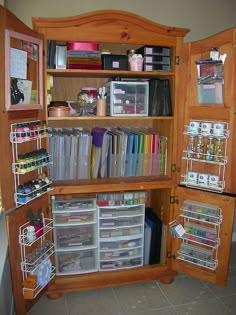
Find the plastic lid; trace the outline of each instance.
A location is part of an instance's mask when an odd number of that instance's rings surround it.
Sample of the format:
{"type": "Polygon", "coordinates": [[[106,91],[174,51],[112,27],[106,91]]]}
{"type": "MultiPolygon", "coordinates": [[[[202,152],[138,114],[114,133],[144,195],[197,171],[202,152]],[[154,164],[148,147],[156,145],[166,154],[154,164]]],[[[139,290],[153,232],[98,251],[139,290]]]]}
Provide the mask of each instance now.
{"type": "Polygon", "coordinates": [[[83,87],[82,86],[81,91],[86,90],[86,91],[91,90],[96,90],[97,92],[97,88],[95,87],[83,87]]]}

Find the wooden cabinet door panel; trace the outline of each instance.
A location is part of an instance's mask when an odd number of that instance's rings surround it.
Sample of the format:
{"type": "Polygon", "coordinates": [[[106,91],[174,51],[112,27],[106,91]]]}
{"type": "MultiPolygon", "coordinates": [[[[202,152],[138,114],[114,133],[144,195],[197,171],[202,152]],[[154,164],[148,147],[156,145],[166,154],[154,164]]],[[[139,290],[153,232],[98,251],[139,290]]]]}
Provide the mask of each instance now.
{"type": "MultiPolygon", "coordinates": [[[[225,286],[227,282],[228,269],[229,265],[229,260],[232,238],[232,233],[234,214],[235,198],[225,195],[184,188],[177,188],[175,198],[180,202],[175,206],[175,210],[172,219],[173,220],[175,219],[184,226],[183,218],[179,216],[182,212],[181,208],[185,200],[190,200],[196,202],[204,203],[216,206],[222,209],[222,222],[220,225],[220,234],[219,232],[220,243],[217,255],[218,265],[214,271],[182,260],[177,259],[180,247],[183,240],[179,238],[172,238],[172,245],[171,254],[172,258],[171,263],[172,269],[178,272],[192,276],[196,278],[216,284],[221,286],[225,286]]],[[[207,246],[199,245],[203,248],[207,249],[207,246]]],[[[196,223],[193,219],[189,221],[196,223]]]]}
{"type": "MultiPolygon", "coordinates": [[[[15,311],[17,315],[24,315],[45,291],[44,289],[39,293],[35,299],[29,300],[25,300],[23,294],[23,288],[22,284],[23,280],[23,277],[21,269],[21,249],[19,243],[19,232],[21,226],[29,221],[28,213],[31,208],[35,215],[40,207],[44,216],[48,218],[50,214],[48,208],[48,195],[43,196],[34,200],[28,205],[22,206],[6,216],[7,231],[8,235],[9,251],[9,256],[11,271],[12,279],[12,283],[15,305],[15,311]]],[[[49,235],[49,238],[52,239],[52,235],[49,235]]]]}

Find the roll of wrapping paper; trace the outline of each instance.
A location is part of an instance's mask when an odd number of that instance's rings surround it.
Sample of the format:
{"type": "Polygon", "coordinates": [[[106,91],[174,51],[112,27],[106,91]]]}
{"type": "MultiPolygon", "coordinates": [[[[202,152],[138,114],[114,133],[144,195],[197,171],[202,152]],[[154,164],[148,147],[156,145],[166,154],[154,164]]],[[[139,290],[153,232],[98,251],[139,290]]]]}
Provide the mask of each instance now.
{"type": "Polygon", "coordinates": [[[164,136],[160,137],[160,175],[166,175],[166,167],[167,151],[167,137],[162,137],[164,136]]]}

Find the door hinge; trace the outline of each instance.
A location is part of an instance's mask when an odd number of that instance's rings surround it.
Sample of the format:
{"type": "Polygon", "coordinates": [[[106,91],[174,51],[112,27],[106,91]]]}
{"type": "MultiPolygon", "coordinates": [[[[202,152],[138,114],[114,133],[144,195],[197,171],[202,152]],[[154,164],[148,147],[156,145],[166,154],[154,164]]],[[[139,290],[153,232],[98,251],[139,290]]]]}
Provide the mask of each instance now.
{"type": "Polygon", "coordinates": [[[176,259],[176,257],[174,254],[173,256],[171,252],[167,252],[167,258],[172,259],[176,259]]]}
{"type": "Polygon", "coordinates": [[[184,57],[180,56],[175,56],[175,65],[179,65],[183,63],[184,63],[184,57]]]}
{"type": "Polygon", "coordinates": [[[174,197],[176,196],[170,196],[170,204],[179,204],[179,200],[174,197]]]}
{"type": "Polygon", "coordinates": [[[175,164],[171,164],[171,172],[180,172],[180,167],[176,167],[178,166],[175,164]]]}

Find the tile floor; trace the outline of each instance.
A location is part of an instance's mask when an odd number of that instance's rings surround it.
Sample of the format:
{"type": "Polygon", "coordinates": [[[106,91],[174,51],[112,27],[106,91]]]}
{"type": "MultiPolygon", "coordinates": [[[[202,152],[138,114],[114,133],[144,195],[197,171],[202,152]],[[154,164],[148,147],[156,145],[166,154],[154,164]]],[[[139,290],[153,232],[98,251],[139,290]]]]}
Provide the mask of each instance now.
{"type": "Polygon", "coordinates": [[[174,314],[185,315],[217,315],[236,314],[236,242],[232,244],[229,274],[227,287],[223,288],[183,275],[176,277],[173,283],[168,285],[164,285],[158,281],[119,287],[69,293],[64,294],[62,298],[57,300],[49,300],[45,295],[40,299],[27,314],[28,315],[56,314],[65,315],[170,315],[174,314]]]}

